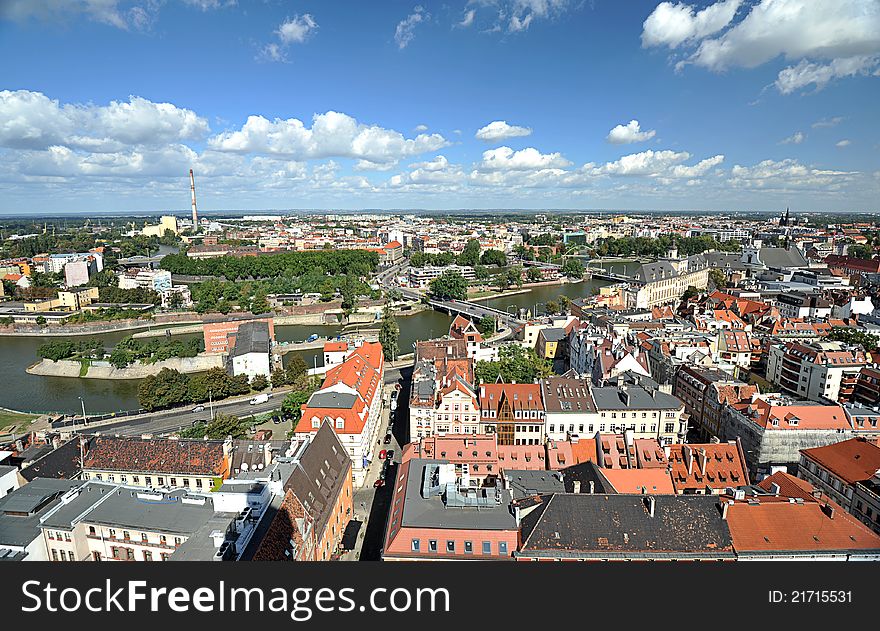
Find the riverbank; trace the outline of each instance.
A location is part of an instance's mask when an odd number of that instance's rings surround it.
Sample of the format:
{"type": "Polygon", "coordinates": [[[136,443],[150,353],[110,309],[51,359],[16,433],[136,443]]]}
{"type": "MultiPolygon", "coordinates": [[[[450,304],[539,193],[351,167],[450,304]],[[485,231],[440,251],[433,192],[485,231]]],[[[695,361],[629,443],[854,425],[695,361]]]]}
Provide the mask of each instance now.
{"type": "Polygon", "coordinates": [[[536,282],[538,283],[526,283],[521,288],[511,291],[495,292],[491,292],[483,294],[480,291],[468,296],[468,300],[488,300],[527,293],[531,292],[534,288],[581,283],[584,279],[572,280],[564,278],[559,280],[536,282]]]}
{"type": "Polygon", "coordinates": [[[121,368],[117,368],[104,361],[85,364],[77,360],[60,360],[54,363],[52,360],[42,359],[26,369],[27,373],[40,376],[114,380],[118,379],[129,380],[143,379],[148,376],[157,374],[164,368],[174,369],[182,373],[194,373],[203,372],[218,367],[223,367],[223,355],[202,354],[196,357],[174,358],[156,362],[152,364],[137,364],[121,368]]]}

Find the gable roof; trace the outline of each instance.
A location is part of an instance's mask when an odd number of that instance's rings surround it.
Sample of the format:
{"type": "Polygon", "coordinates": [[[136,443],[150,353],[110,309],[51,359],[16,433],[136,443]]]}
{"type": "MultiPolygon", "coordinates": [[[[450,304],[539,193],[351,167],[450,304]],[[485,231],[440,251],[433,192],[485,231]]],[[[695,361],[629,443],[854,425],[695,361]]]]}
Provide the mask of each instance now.
{"type": "Polygon", "coordinates": [[[214,440],[143,438],[104,436],[92,436],[87,439],[84,458],[83,469],[155,473],[224,476],[228,471],[228,463],[224,451],[223,441],[214,440]]]}

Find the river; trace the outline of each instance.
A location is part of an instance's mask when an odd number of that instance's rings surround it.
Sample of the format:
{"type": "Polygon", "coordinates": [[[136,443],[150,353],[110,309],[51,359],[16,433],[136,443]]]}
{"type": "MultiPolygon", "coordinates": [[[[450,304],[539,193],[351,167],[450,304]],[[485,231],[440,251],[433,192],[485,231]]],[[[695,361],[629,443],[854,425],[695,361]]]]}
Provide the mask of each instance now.
{"type": "MultiPolygon", "coordinates": [[[[0,407],[27,412],[54,412],[81,413],[80,396],[84,400],[88,414],[108,413],[137,408],[138,380],[107,380],[48,377],[27,374],[24,369],[37,360],[37,348],[50,338],[1,336],[0,341],[0,375],[4,376],[0,390],[0,407]]],[[[534,311],[536,302],[540,313],[544,311],[543,304],[564,294],[573,299],[589,296],[608,281],[593,280],[576,283],[535,287],[528,292],[478,301],[504,311],[511,306],[534,311]]],[[[437,337],[447,333],[450,321],[449,315],[425,309],[415,315],[399,317],[401,354],[411,353],[415,341],[437,337]]],[[[339,325],[291,325],[276,327],[276,338],[280,341],[302,341],[310,335],[331,336],[344,332],[339,325]]],[[[103,340],[109,348],[132,332],[128,331],[103,334],[89,337],[103,340]]],[[[299,352],[309,367],[321,364],[321,350],[299,352]]],[[[377,328],[378,324],[370,323],[359,328],[377,328]]],[[[346,332],[355,330],[349,327],[346,332]]]]}

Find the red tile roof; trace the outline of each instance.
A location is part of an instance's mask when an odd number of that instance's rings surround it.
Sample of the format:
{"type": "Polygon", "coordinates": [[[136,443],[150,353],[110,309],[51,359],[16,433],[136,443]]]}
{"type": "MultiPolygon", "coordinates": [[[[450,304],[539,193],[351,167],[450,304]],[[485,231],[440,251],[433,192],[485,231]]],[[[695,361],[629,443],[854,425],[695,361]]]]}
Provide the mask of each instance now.
{"type": "Polygon", "coordinates": [[[862,438],[854,438],[826,446],[801,450],[801,454],[850,484],[872,478],[880,468],[880,447],[862,438]]]}
{"type": "Polygon", "coordinates": [[[190,440],[186,439],[150,439],[104,436],[93,436],[86,443],[83,468],[93,470],[175,474],[186,475],[208,475],[225,476],[228,472],[228,460],[224,453],[223,441],[190,440]]]}

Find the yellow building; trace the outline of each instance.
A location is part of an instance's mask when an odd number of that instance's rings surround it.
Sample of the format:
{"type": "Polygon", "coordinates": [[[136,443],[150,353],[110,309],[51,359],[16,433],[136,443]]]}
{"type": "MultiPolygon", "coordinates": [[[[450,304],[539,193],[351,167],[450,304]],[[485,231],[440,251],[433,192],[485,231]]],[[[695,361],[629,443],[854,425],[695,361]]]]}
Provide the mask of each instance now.
{"type": "Polygon", "coordinates": [[[60,290],[57,297],[31,301],[24,303],[25,312],[68,311],[76,311],[98,300],[99,296],[99,289],[96,287],[84,287],[70,290],[60,290]]]}
{"type": "Polygon", "coordinates": [[[157,225],[145,225],[142,231],[142,236],[155,236],[160,237],[164,236],[165,232],[169,230],[175,234],[178,234],[178,226],[176,217],[172,216],[162,216],[157,225]]]}

